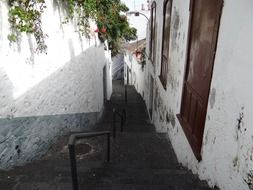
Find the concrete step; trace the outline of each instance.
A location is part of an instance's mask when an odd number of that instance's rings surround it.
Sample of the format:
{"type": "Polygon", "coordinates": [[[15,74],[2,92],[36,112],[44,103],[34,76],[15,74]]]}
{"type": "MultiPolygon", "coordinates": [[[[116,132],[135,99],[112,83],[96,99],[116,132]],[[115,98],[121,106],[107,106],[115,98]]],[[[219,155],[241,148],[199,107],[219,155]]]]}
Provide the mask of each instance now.
{"type": "MultiPolygon", "coordinates": [[[[150,186],[159,188],[170,187],[181,189],[184,187],[188,187],[188,189],[197,189],[196,187],[203,189],[208,187],[207,184],[200,181],[193,175],[188,171],[184,169],[180,168],[176,169],[149,169],[145,168],[141,169],[131,168],[123,168],[123,165],[119,165],[111,167],[113,164],[104,164],[102,168],[87,169],[87,165],[82,167],[78,166],[78,172],[80,188],[84,186],[88,189],[96,189],[97,185],[105,187],[110,187],[119,186],[123,188],[131,187],[148,187],[150,186]]],[[[59,170],[57,173],[56,171],[49,173],[46,177],[41,172],[42,176],[37,174],[35,175],[27,173],[19,178],[19,182],[16,189],[34,189],[35,187],[38,189],[54,189],[56,185],[56,187],[67,188],[63,184],[68,185],[66,186],[71,187],[71,179],[70,172],[69,168],[62,167],[64,168],[58,168],[59,170]]]]}
{"type": "MultiPolygon", "coordinates": [[[[168,185],[148,184],[114,184],[110,181],[106,182],[108,183],[100,183],[88,184],[80,183],[79,185],[79,189],[82,190],[209,190],[209,188],[205,187],[194,186],[190,186],[186,184],[171,185],[167,184],[168,185]]],[[[22,183],[17,185],[15,189],[18,190],[71,190],[72,188],[72,183],[63,182],[61,183],[54,183],[50,184],[44,183],[22,183]]]]}

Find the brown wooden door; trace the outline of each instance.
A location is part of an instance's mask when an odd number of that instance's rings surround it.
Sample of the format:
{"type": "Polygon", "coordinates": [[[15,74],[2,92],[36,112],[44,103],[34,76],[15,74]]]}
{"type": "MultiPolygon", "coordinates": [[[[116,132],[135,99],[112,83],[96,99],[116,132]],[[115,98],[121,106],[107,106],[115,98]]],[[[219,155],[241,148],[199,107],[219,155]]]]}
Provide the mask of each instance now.
{"type": "Polygon", "coordinates": [[[181,108],[179,119],[181,123],[195,155],[200,161],[201,157],[200,153],[202,144],[206,113],[209,93],[212,75],[215,54],[218,32],[220,16],[223,0],[192,0],[191,9],[191,20],[189,32],[189,37],[188,54],[187,65],[185,74],[184,85],[181,108]]]}

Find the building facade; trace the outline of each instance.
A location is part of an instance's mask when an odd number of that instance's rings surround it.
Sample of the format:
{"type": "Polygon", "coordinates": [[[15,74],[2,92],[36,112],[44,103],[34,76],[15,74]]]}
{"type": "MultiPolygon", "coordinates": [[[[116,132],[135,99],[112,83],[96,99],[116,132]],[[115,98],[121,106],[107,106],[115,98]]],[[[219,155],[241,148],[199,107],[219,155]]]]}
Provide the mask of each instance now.
{"type": "Polygon", "coordinates": [[[7,37],[10,32],[10,25],[8,21],[8,11],[9,9],[7,1],[0,1],[0,115],[0,169],[8,169],[17,165],[22,165],[33,160],[40,158],[57,139],[61,135],[65,135],[70,132],[90,130],[100,117],[103,110],[104,99],[110,99],[112,91],[111,66],[111,58],[110,51],[105,49],[104,44],[100,44],[97,37],[91,28],[90,39],[86,38],[76,31],[77,25],[73,22],[63,24],[64,20],[67,16],[64,2],[58,1],[46,0],[47,7],[42,15],[42,26],[43,30],[48,36],[45,40],[48,47],[47,54],[40,54],[36,53],[36,43],[33,35],[20,34],[17,43],[10,43],[7,37]]]}
{"type": "Polygon", "coordinates": [[[250,116],[253,110],[252,99],[253,95],[252,64],[253,57],[252,50],[253,38],[252,34],[253,30],[253,2],[249,0],[238,1],[234,0],[161,0],[154,0],[151,6],[151,13],[147,35],[147,53],[148,59],[143,71],[138,66],[129,66],[135,63],[126,55],[127,65],[125,72],[126,81],[128,75],[135,76],[136,80],[133,84],[144,98],[152,120],[158,132],[167,133],[176,154],[179,162],[198,174],[200,178],[208,181],[211,186],[217,186],[221,189],[229,190],[246,189],[253,189],[253,127],[253,118],[250,116]]]}

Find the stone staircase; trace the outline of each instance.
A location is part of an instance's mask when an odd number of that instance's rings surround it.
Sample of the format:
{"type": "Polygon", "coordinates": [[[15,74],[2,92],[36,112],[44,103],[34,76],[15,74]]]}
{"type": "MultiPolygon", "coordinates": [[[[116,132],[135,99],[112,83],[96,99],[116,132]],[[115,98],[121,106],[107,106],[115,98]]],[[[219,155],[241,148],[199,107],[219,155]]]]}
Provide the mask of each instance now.
{"type": "MultiPolygon", "coordinates": [[[[76,149],[79,186],[79,190],[179,190],[206,190],[210,189],[206,182],[200,180],[188,170],[180,165],[177,160],[172,148],[165,134],[156,133],[154,127],[150,122],[142,97],[130,86],[128,90],[128,103],[124,104],[124,90],[120,83],[116,81],[114,84],[114,92],[112,96],[111,101],[107,102],[102,119],[96,126],[96,130],[107,130],[111,129],[112,121],[112,108],[120,109],[125,108],[127,112],[127,120],[123,133],[119,133],[119,120],[117,123],[117,135],[115,140],[111,140],[111,161],[106,163],[106,137],[101,137],[90,139],[81,140],[76,149]]],[[[67,144],[68,136],[63,136],[42,159],[23,167],[19,167],[7,172],[0,172],[0,190],[72,190],[72,185],[70,167],[68,156],[67,144]]]]}

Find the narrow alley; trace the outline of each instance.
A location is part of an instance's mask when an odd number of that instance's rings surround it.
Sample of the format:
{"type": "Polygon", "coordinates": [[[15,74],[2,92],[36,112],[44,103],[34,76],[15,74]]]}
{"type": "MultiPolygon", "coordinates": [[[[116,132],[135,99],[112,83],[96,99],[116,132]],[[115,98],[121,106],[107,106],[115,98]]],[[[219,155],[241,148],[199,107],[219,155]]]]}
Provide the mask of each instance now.
{"type": "MultiPolygon", "coordinates": [[[[119,110],[126,109],[126,124],[124,125],[123,132],[119,131],[120,122],[117,119],[117,131],[115,140],[111,135],[111,158],[110,163],[106,162],[106,138],[102,137],[96,137],[89,139],[80,140],[76,147],[76,152],[79,187],[80,190],[138,190],[142,189],[149,190],[192,190],[207,190],[209,188],[206,182],[200,180],[188,170],[180,165],[177,161],[172,148],[165,134],[161,133],[156,133],[154,127],[150,122],[148,114],[146,110],[144,102],[140,94],[138,94],[133,86],[128,86],[127,97],[127,103],[125,103],[124,88],[121,81],[113,81],[113,92],[111,100],[107,101],[102,118],[96,126],[96,131],[107,130],[111,131],[113,107],[119,110]]],[[[0,172],[0,190],[72,190],[72,185],[70,167],[67,147],[69,135],[61,137],[59,141],[51,147],[45,156],[39,160],[22,167],[18,167],[8,172],[0,172]]]]}
{"type": "Polygon", "coordinates": [[[247,0],[58,0],[0,0],[0,190],[117,190],[161,190],[202,190],[206,189],[235,190],[253,190],[253,101],[252,54],[253,34],[253,0],[247,0]]]}

